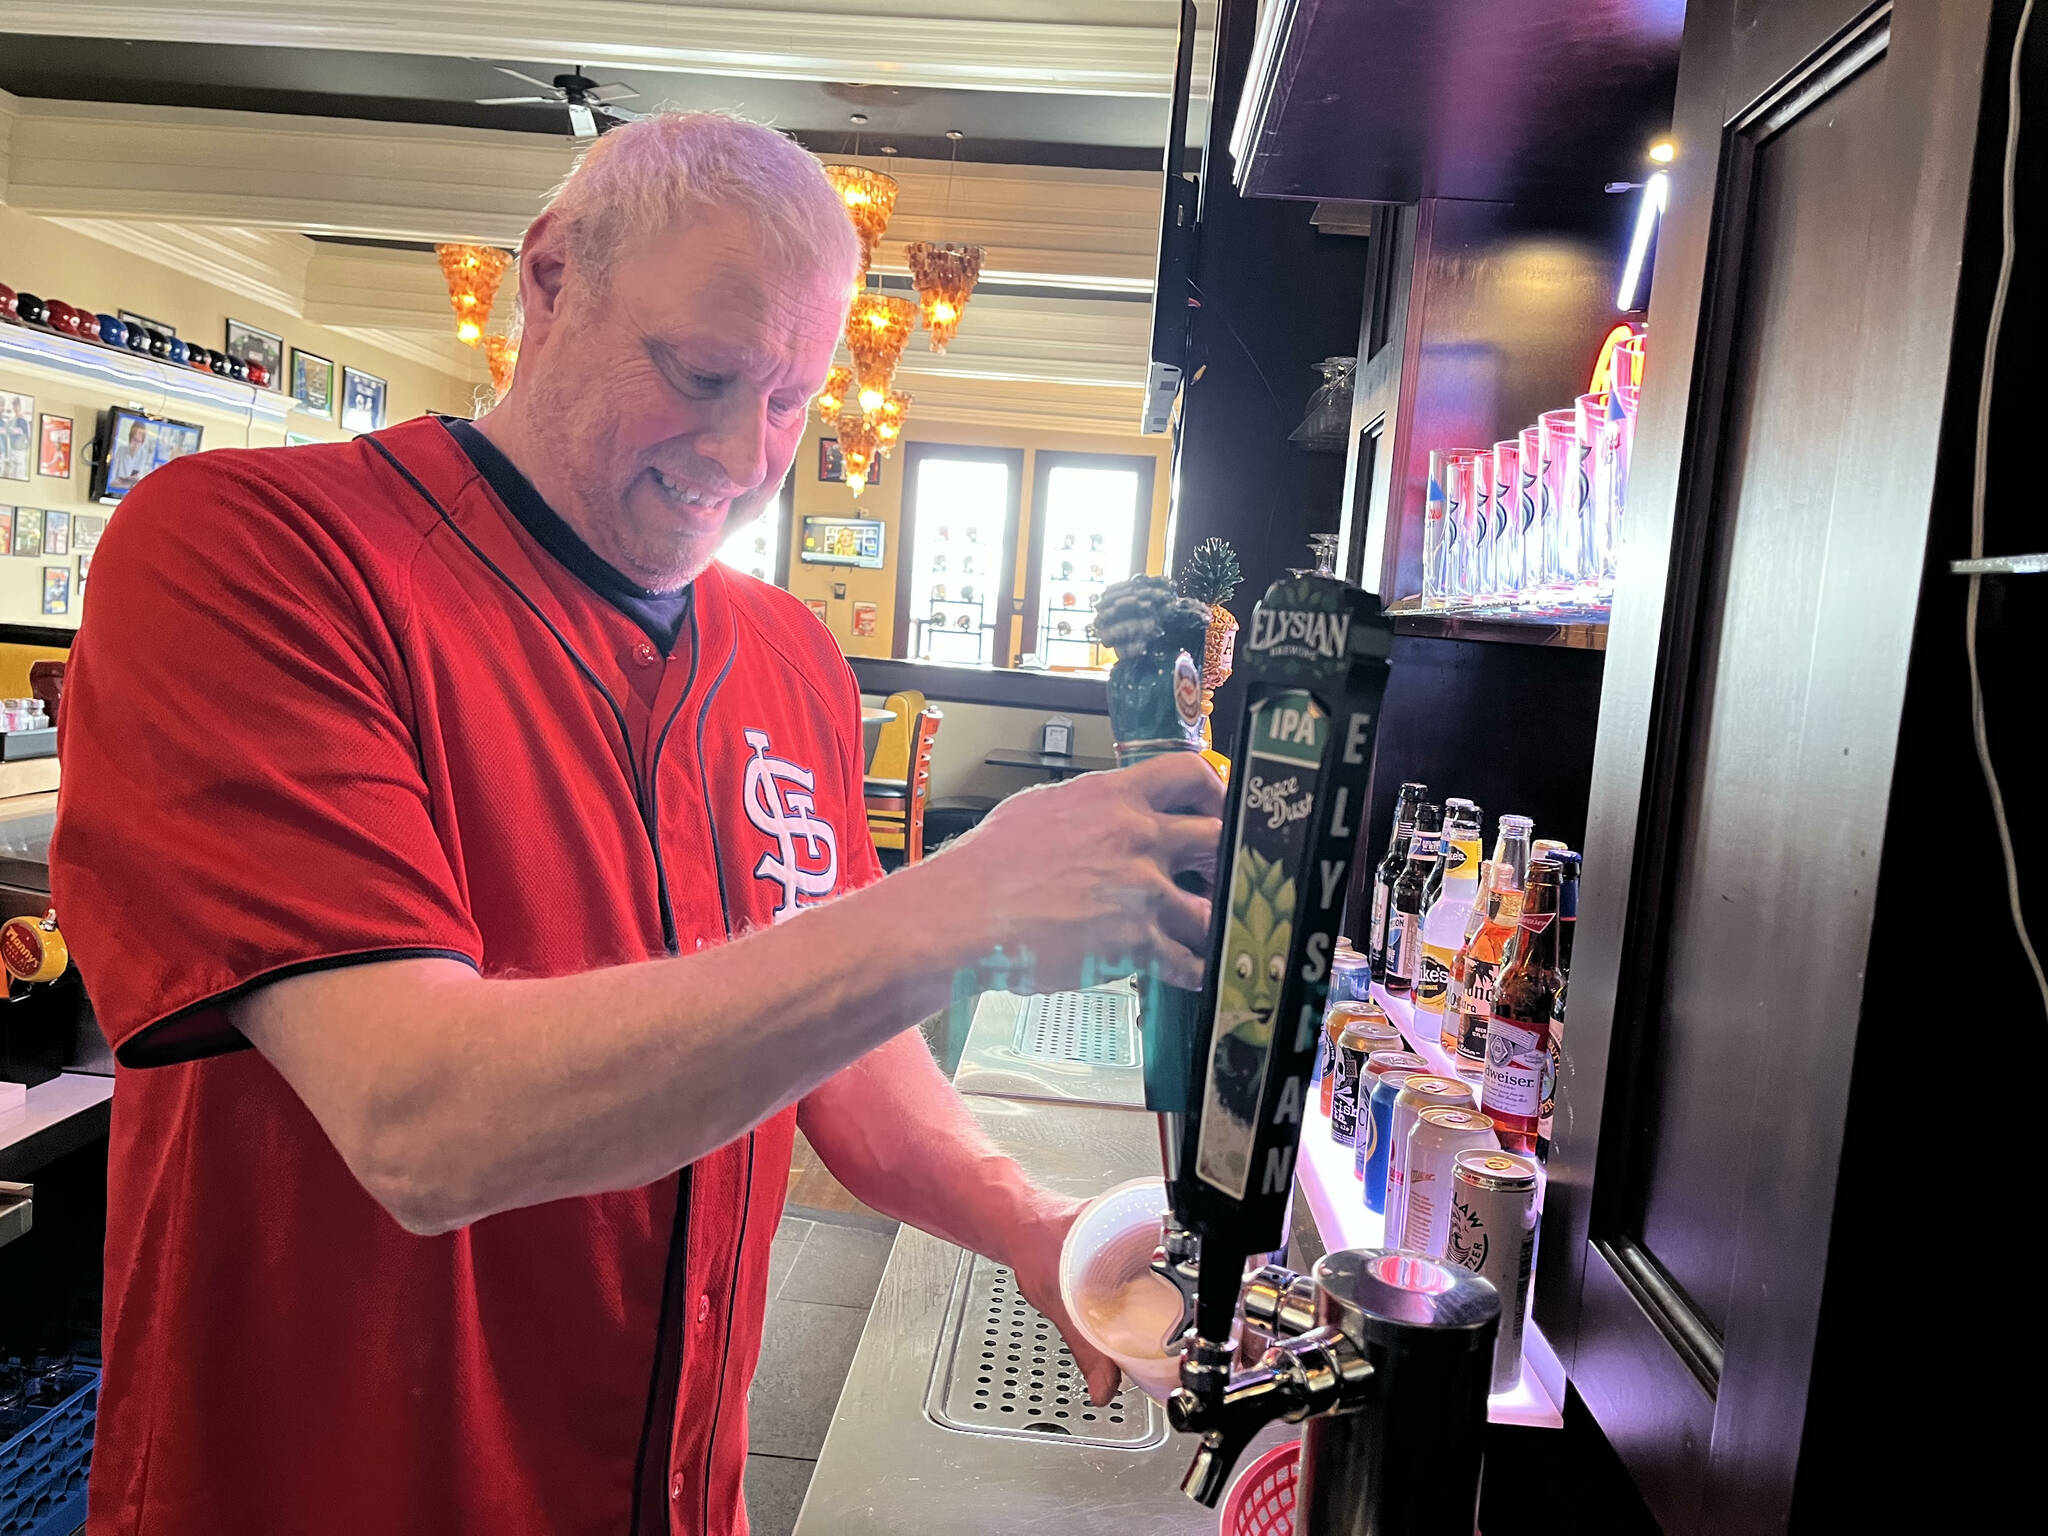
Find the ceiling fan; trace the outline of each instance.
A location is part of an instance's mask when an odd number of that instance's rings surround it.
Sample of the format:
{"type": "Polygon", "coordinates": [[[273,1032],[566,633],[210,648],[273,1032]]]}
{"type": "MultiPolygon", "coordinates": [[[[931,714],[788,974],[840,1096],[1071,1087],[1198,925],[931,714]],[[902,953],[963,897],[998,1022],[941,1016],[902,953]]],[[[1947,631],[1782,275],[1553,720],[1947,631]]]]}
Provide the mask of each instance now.
{"type": "Polygon", "coordinates": [[[499,71],[538,88],[543,94],[477,99],[477,105],[551,104],[564,106],[569,114],[572,133],[576,138],[594,138],[600,131],[596,116],[601,115],[617,124],[638,121],[644,115],[624,108],[617,103],[639,98],[639,92],[621,83],[600,84],[577,71],[559,74],[549,83],[505,66],[492,66],[499,71]]]}

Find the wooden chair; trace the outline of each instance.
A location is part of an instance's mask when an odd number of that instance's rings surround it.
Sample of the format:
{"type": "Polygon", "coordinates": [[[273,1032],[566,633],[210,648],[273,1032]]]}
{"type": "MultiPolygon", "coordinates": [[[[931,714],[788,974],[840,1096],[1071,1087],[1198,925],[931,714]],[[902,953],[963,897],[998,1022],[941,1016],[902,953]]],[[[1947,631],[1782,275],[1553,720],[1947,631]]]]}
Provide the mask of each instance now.
{"type": "Polygon", "coordinates": [[[935,738],[943,718],[940,710],[926,707],[915,718],[915,732],[908,770],[902,778],[866,777],[865,798],[870,834],[877,849],[900,851],[904,865],[921,861],[924,850],[924,818],[930,798],[931,760],[935,738]]]}

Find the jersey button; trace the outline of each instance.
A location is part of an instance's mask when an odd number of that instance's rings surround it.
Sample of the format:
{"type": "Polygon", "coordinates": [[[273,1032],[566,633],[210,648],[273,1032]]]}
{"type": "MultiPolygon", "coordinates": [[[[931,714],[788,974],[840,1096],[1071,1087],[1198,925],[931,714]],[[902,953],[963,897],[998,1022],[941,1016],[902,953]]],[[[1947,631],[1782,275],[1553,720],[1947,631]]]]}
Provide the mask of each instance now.
{"type": "Polygon", "coordinates": [[[679,1502],[683,1494],[684,1484],[682,1477],[676,1477],[672,1482],[670,1498],[672,1502],[679,1502]]]}
{"type": "Polygon", "coordinates": [[[697,1302],[696,1317],[699,1324],[707,1322],[710,1316],[711,1306],[708,1294],[700,1294],[697,1302]]]}
{"type": "Polygon", "coordinates": [[[641,640],[634,648],[633,655],[636,662],[643,667],[655,665],[661,658],[653,646],[647,640],[641,640]]]}

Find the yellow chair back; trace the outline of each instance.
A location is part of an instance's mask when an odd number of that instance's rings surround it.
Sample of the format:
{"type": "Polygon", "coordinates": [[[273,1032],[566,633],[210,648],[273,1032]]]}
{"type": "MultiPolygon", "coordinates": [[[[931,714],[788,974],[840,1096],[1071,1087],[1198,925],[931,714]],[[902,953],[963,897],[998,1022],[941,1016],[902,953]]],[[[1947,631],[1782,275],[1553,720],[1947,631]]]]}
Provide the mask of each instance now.
{"type": "Polygon", "coordinates": [[[909,779],[916,721],[925,706],[925,697],[919,690],[903,690],[889,696],[884,705],[895,717],[882,725],[878,731],[874,754],[867,771],[870,777],[889,779],[909,779]]]}

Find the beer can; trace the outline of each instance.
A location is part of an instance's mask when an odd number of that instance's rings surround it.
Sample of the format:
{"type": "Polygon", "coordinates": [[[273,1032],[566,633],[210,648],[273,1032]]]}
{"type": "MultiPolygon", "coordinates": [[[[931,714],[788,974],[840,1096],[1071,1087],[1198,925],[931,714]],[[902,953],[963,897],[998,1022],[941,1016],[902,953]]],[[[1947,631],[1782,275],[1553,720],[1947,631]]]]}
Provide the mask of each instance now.
{"type": "Polygon", "coordinates": [[[1522,1340],[1529,1299],[1538,1225],[1538,1167],[1533,1157],[1501,1151],[1470,1150],[1458,1153],[1453,1160],[1451,1208],[1443,1256],[1492,1282],[1502,1301],[1491,1391],[1499,1393],[1519,1385],[1522,1367],[1522,1340]]]}
{"type": "Polygon", "coordinates": [[[1455,1078],[1421,1074],[1410,1077],[1394,1099],[1389,1127],[1390,1140],[1385,1200],[1386,1234],[1397,1236],[1405,1230],[1405,1181],[1409,1134],[1424,1109],[1436,1107],[1476,1109],[1471,1086],[1455,1078]]]}
{"type": "MultiPolygon", "coordinates": [[[[1331,1068],[1338,1060],[1338,1043],[1345,1029],[1354,1022],[1364,1022],[1375,1039],[1385,1036],[1384,1044],[1374,1043],[1367,1046],[1365,1051],[1400,1047],[1398,1032],[1388,1020],[1383,1009],[1369,998],[1361,1000],[1343,1000],[1326,1008],[1321,1054],[1331,1068]]],[[[1323,1108],[1326,1117],[1333,1116],[1334,1073],[1326,1071],[1322,1084],[1323,1108]]]]}
{"type": "Polygon", "coordinates": [[[1409,1135],[1405,1182],[1406,1206],[1403,1227],[1397,1246],[1437,1257],[1443,1257],[1450,1216],[1451,1178],[1455,1156],[1466,1150],[1499,1150],[1491,1119],[1480,1113],[1461,1109],[1431,1108],[1423,1110],[1409,1135]]]}
{"type": "Polygon", "coordinates": [[[1331,1132],[1333,1143],[1342,1146],[1354,1146],[1357,1134],[1360,1081],[1366,1058],[1380,1036],[1368,1018],[1355,1016],[1348,1019],[1337,1043],[1332,1074],[1331,1132]]]}
{"type": "Polygon", "coordinates": [[[1375,1213],[1383,1213],[1390,1142],[1391,1115],[1395,1098],[1409,1077],[1426,1071],[1425,1059],[1407,1051],[1389,1050],[1374,1053],[1368,1060],[1366,1077],[1361,1080],[1372,1085],[1360,1103],[1358,1132],[1355,1146],[1354,1173],[1363,1183],[1365,1208],[1375,1213]]]}

